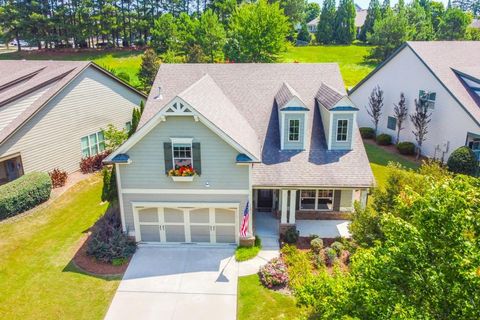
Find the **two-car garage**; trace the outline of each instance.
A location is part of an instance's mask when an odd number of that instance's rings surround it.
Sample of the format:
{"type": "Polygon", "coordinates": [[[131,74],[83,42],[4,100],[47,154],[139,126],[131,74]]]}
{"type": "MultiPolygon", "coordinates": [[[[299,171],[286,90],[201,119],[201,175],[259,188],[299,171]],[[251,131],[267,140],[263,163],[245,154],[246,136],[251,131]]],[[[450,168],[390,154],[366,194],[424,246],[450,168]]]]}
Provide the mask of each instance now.
{"type": "Polygon", "coordinates": [[[153,204],[145,203],[143,204],[135,204],[133,210],[134,215],[135,233],[137,241],[160,243],[191,243],[214,244],[233,244],[238,243],[238,204],[226,203],[222,204],[184,203],[175,203],[153,204]]]}

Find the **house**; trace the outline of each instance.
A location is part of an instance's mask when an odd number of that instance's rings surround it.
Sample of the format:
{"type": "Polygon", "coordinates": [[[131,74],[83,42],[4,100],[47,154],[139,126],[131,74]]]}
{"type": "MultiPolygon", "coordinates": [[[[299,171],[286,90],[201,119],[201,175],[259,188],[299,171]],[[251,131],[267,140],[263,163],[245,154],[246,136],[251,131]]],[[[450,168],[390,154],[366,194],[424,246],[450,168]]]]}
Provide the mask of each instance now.
{"type": "Polygon", "coordinates": [[[307,28],[310,33],[316,33],[317,31],[318,24],[320,19],[321,18],[317,17],[307,23],[307,28]]]}
{"type": "MultiPolygon", "coordinates": [[[[404,93],[410,114],[414,113],[415,101],[422,92],[428,92],[429,106],[431,114],[431,119],[425,141],[422,146],[422,153],[426,156],[446,161],[451,152],[461,146],[468,145],[479,155],[480,149],[480,41],[432,41],[428,42],[407,42],[350,91],[350,98],[359,108],[357,121],[360,127],[374,127],[366,109],[370,93],[377,84],[384,92],[384,105],[378,128],[379,133],[386,133],[395,138],[397,122],[394,116],[394,104],[398,103],[401,93],[404,93]]],[[[411,120],[407,119],[404,128],[401,132],[400,141],[408,141],[415,142],[414,129],[411,120]]]]}
{"type": "Polygon", "coordinates": [[[470,25],[471,28],[480,29],[480,19],[473,19],[470,25]]]}
{"type": "MultiPolygon", "coordinates": [[[[367,10],[362,8],[356,4],[355,3],[356,14],[355,19],[355,23],[356,33],[359,34],[361,29],[363,26],[365,22],[367,14],[367,10]]],[[[307,23],[307,28],[310,33],[316,33],[320,17],[317,17],[307,23]]],[[[296,30],[298,31],[300,28],[300,24],[296,30]]]]}
{"type": "Polygon", "coordinates": [[[297,220],[331,219],[351,211],[355,200],[365,204],[368,190],[373,185],[374,180],[356,123],[357,109],[347,97],[338,64],[162,64],[155,81],[148,99],[137,132],[104,161],[115,164],[123,229],[139,241],[171,243],[238,243],[243,212],[250,212],[249,235],[254,234],[253,213],[274,212],[282,228],[295,225],[297,220]],[[185,177],[169,176],[170,170],[183,168],[194,169],[198,175],[185,177]]]}
{"type": "Polygon", "coordinates": [[[82,157],[90,156],[102,151],[105,147],[102,129],[111,123],[120,128],[127,126],[131,118],[132,109],[145,99],[144,95],[91,62],[49,61],[0,61],[0,185],[9,182],[28,172],[39,171],[47,172],[57,168],[70,173],[79,169],[79,163],[82,157]]]}

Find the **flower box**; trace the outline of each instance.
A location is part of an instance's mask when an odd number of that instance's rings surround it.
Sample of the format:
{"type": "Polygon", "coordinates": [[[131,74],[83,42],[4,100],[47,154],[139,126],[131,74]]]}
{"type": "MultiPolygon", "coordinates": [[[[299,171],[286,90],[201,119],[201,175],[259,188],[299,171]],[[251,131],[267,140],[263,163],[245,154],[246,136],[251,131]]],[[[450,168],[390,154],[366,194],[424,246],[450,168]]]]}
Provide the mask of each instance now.
{"type": "Polygon", "coordinates": [[[173,181],[178,182],[189,182],[193,181],[193,180],[195,176],[169,176],[171,177],[173,181]]]}

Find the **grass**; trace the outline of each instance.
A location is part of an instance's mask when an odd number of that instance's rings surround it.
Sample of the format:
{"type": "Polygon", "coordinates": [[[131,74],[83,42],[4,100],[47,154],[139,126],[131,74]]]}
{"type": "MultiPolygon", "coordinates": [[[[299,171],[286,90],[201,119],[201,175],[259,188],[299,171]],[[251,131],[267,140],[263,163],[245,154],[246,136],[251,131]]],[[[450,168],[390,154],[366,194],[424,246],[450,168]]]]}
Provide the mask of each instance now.
{"type": "Polygon", "coordinates": [[[0,222],[0,319],[99,319],[103,318],[120,281],[118,277],[104,278],[87,275],[78,270],[71,262],[84,234],[105,211],[109,203],[102,204],[100,198],[102,184],[99,175],[79,183],[47,206],[24,216],[0,222]]]}
{"type": "Polygon", "coordinates": [[[294,297],[270,290],[264,287],[260,282],[258,275],[249,275],[251,276],[240,277],[238,281],[238,305],[237,316],[239,320],[248,319],[298,319],[305,315],[305,310],[296,306],[296,302],[294,297]]]}
{"type": "Polygon", "coordinates": [[[323,46],[289,47],[282,57],[282,62],[307,62],[311,63],[320,62],[338,62],[346,86],[350,88],[357,84],[361,80],[375,67],[375,65],[366,63],[364,57],[368,54],[371,47],[362,45],[327,45],[323,46]]]}
{"type": "Polygon", "coordinates": [[[236,248],[235,254],[236,260],[240,262],[252,259],[257,256],[262,247],[261,244],[261,239],[257,236],[256,235],[254,246],[250,247],[246,247],[240,246],[236,248]]]}
{"type": "Polygon", "coordinates": [[[419,164],[408,160],[404,158],[397,154],[386,151],[380,147],[369,143],[364,143],[365,147],[370,164],[377,183],[377,187],[382,187],[385,185],[388,175],[388,168],[387,166],[389,162],[398,162],[403,166],[410,169],[417,169],[419,166],[419,164]]]}
{"type": "Polygon", "coordinates": [[[128,74],[130,78],[129,83],[133,86],[138,86],[140,85],[137,74],[141,64],[141,56],[143,52],[131,50],[81,50],[73,52],[71,51],[55,51],[25,51],[0,54],[0,60],[16,60],[20,59],[35,60],[68,60],[81,61],[90,60],[110,70],[113,69],[117,73],[124,72],[128,74]]]}

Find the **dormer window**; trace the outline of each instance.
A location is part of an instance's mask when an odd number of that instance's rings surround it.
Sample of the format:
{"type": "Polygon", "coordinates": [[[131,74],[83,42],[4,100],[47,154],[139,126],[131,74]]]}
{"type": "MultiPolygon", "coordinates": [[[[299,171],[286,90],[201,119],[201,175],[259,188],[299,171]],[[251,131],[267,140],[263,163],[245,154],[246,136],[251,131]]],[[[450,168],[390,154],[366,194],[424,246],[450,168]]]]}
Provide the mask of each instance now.
{"type": "Polygon", "coordinates": [[[300,137],[300,120],[296,119],[292,119],[290,120],[289,121],[289,141],[294,142],[295,142],[299,141],[300,137]]]}
{"type": "Polygon", "coordinates": [[[339,119],[337,122],[337,140],[338,142],[347,141],[348,133],[348,120],[344,119],[339,119]]]}

